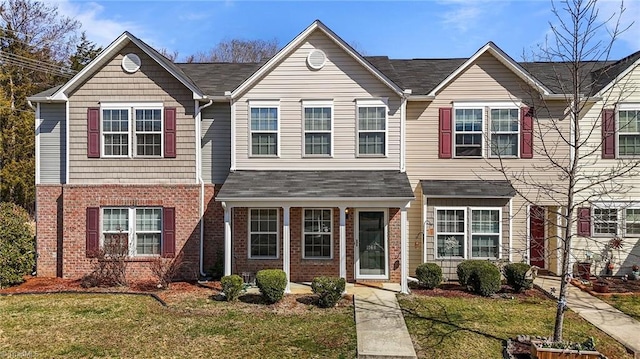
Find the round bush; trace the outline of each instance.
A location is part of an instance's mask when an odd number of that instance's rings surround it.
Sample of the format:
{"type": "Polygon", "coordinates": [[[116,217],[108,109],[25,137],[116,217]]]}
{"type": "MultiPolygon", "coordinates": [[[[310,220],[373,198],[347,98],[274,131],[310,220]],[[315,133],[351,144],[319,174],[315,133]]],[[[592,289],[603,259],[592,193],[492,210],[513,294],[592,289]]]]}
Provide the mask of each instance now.
{"type": "Polygon", "coordinates": [[[469,284],[474,292],[483,296],[489,296],[497,292],[501,287],[501,277],[500,270],[493,264],[487,261],[479,261],[479,263],[473,265],[473,268],[470,276],[468,280],[469,284]]]}
{"type": "Polygon", "coordinates": [[[285,272],[279,269],[268,269],[259,271],[256,275],[256,283],[264,300],[268,303],[275,303],[279,301],[283,298],[287,283],[287,278],[285,272]]]}
{"type": "Polygon", "coordinates": [[[458,278],[460,285],[465,286],[470,286],[469,279],[471,275],[478,263],[483,263],[487,261],[475,260],[466,260],[457,265],[457,270],[456,270],[458,278]]]}
{"type": "Polygon", "coordinates": [[[11,285],[21,283],[24,275],[32,273],[35,265],[35,243],[33,231],[29,224],[30,219],[28,213],[21,207],[12,203],[0,203],[0,288],[11,285]]]}
{"type": "Polygon", "coordinates": [[[508,285],[512,287],[517,293],[523,290],[531,289],[533,286],[533,278],[527,277],[527,273],[530,270],[531,266],[525,263],[509,263],[504,268],[504,274],[508,285]]]}
{"type": "Polygon", "coordinates": [[[311,285],[313,293],[319,295],[318,306],[325,308],[334,307],[342,297],[345,290],[346,282],[344,278],[322,276],[314,278],[311,285]]]}
{"type": "Polygon", "coordinates": [[[221,278],[221,283],[223,291],[227,301],[234,301],[238,299],[244,288],[244,283],[242,278],[238,275],[228,275],[230,276],[225,276],[221,278]]]}
{"type": "Polygon", "coordinates": [[[437,287],[443,280],[443,274],[441,268],[435,263],[424,263],[419,265],[416,269],[416,277],[422,286],[428,289],[433,289],[437,287]]]}

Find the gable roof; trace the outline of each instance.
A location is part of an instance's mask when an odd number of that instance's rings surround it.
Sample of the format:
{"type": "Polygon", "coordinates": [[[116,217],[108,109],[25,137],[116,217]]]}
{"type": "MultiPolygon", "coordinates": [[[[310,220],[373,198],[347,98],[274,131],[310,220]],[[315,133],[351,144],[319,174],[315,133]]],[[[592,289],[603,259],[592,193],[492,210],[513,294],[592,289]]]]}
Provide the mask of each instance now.
{"type": "Polygon", "coordinates": [[[472,56],[463,63],[432,90],[427,94],[430,96],[434,96],[452,81],[461,73],[473,64],[479,57],[485,53],[489,53],[492,55],[515,74],[531,86],[543,94],[548,95],[553,92],[541,82],[526,71],[515,61],[492,42],[490,41],[482,47],[472,56]]]}
{"type": "Polygon", "coordinates": [[[595,94],[607,91],[612,85],[627,75],[631,71],[640,64],[640,51],[638,51],[620,60],[602,68],[594,73],[596,81],[592,89],[592,94],[595,94]]]}
{"type": "Polygon", "coordinates": [[[189,89],[194,93],[194,98],[201,98],[205,96],[202,92],[189,76],[178,66],[147,44],[130,33],[126,31],[115,40],[108,46],[92,61],[65,84],[56,88],[50,89],[28,98],[33,101],[63,101],[67,99],[66,92],[72,89],[81,82],[89,77],[102,65],[109,61],[113,56],[130,42],[134,43],[138,47],[189,89]]]}
{"type": "Polygon", "coordinates": [[[375,77],[385,84],[400,96],[403,94],[403,90],[399,85],[395,83],[381,71],[370,63],[354,49],[319,20],[316,20],[291,41],[275,55],[270,59],[247,79],[231,92],[231,97],[236,97],[253,85],[267,73],[271,70],[283,59],[293,51],[307,39],[310,34],[317,30],[321,31],[355,60],[359,63],[375,77]]]}
{"type": "Polygon", "coordinates": [[[208,96],[224,96],[226,91],[230,91],[236,88],[247,79],[265,63],[217,63],[178,63],[177,66],[192,79],[194,79],[198,87],[208,96]]]}

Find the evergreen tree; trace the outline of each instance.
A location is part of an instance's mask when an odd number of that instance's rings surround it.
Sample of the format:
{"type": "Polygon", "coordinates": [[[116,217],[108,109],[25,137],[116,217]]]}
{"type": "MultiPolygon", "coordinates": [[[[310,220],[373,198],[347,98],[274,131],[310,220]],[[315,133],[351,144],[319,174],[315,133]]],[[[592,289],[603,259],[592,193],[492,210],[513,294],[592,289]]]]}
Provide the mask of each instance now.
{"type": "Polygon", "coordinates": [[[70,58],[70,69],[77,72],[81,70],[95,58],[102,50],[102,48],[97,46],[97,44],[88,40],[84,31],[83,31],[81,35],[80,42],[76,47],[76,51],[70,58]]]}

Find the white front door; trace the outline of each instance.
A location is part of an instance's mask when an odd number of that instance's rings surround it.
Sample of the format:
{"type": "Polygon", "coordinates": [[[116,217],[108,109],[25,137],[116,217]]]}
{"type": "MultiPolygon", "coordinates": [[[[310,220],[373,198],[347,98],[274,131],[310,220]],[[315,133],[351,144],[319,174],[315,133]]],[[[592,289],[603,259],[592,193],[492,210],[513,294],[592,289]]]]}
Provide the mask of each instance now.
{"type": "Polygon", "coordinates": [[[356,279],[388,279],[388,263],[387,214],[386,210],[367,210],[363,209],[356,211],[355,242],[355,265],[356,279]]]}

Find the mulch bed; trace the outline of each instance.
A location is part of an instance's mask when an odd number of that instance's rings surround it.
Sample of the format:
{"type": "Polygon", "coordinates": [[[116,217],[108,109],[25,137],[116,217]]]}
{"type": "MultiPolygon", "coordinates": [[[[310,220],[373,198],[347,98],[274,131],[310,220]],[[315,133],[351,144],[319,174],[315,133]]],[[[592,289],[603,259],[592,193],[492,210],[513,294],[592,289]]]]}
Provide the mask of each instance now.
{"type": "MultiPolygon", "coordinates": [[[[621,278],[607,277],[606,280],[609,284],[609,293],[601,293],[595,292],[590,284],[582,280],[578,279],[573,279],[572,284],[577,287],[584,291],[588,292],[593,295],[607,296],[616,295],[640,295],[640,280],[629,280],[625,281],[621,278]]],[[[591,282],[597,281],[596,279],[592,277],[591,282]]]]}
{"type": "MultiPolygon", "coordinates": [[[[469,298],[480,297],[479,295],[468,291],[457,282],[445,282],[437,288],[430,290],[422,288],[415,284],[412,285],[411,292],[413,294],[432,297],[459,298],[469,298]]],[[[514,292],[509,286],[503,285],[501,289],[491,298],[502,299],[511,299],[516,298],[520,299],[533,298],[546,298],[546,296],[538,290],[533,289],[518,293],[514,292]]]]}

